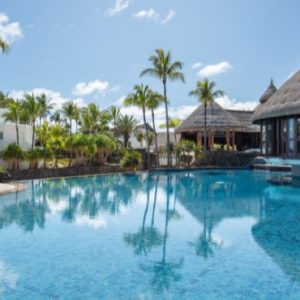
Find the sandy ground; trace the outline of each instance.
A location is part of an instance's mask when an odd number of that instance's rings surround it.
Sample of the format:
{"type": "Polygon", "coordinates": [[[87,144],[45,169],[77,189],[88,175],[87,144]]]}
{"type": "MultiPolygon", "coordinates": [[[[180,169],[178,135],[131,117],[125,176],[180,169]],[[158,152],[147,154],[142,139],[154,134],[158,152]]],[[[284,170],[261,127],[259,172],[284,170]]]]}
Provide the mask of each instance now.
{"type": "Polygon", "coordinates": [[[15,193],[17,191],[21,191],[25,189],[26,189],[26,185],[21,183],[15,183],[11,182],[13,183],[0,183],[0,195],[10,193],[15,193]]]}

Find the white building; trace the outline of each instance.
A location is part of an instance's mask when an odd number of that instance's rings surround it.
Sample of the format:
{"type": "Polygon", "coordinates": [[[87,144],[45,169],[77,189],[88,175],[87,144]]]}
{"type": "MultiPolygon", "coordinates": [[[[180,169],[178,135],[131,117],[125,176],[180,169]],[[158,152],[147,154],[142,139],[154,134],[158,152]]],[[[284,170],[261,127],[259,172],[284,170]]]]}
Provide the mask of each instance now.
{"type": "MultiPolygon", "coordinates": [[[[16,125],[13,123],[8,122],[4,122],[4,120],[2,117],[3,110],[0,110],[0,150],[3,150],[7,145],[12,143],[16,143],[17,139],[16,130],[16,125]]],[[[20,145],[23,149],[27,149],[31,147],[32,137],[32,126],[29,125],[19,124],[19,141],[20,145]]]]}

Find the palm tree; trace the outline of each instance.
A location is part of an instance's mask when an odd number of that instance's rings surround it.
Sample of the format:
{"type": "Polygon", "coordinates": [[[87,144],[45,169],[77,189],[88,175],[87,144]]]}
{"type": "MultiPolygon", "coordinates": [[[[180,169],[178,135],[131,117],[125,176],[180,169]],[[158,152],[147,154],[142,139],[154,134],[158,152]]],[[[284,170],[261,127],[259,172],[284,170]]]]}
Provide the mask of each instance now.
{"type": "Polygon", "coordinates": [[[124,105],[127,106],[135,106],[141,109],[142,111],[143,116],[143,120],[146,132],[147,153],[147,167],[149,170],[150,166],[150,153],[149,155],[150,149],[150,145],[148,137],[149,137],[148,126],[146,119],[146,109],[148,105],[148,102],[150,94],[149,91],[150,91],[148,86],[144,86],[143,84],[139,85],[134,86],[134,92],[128,95],[126,99],[124,101],[124,105]]]}
{"type": "MultiPolygon", "coordinates": [[[[181,124],[181,120],[178,118],[169,118],[169,128],[172,128],[173,130],[175,145],[177,144],[176,131],[175,131],[177,127],[181,124]]],[[[163,124],[159,127],[161,128],[165,128],[167,127],[166,124],[163,124]]]]}
{"type": "Polygon", "coordinates": [[[32,134],[32,144],[31,148],[35,147],[34,146],[35,140],[36,118],[37,119],[39,115],[39,106],[35,96],[32,94],[25,94],[24,99],[25,97],[25,99],[23,103],[24,110],[28,118],[29,122],[32,126],[33,127],[32,134]]]}
{"type": "Polygon", "coordinates": [[[118,134],[123,136],[124,143],[124,147],[127,148],[128,146],[129,139],[131,134],[134,130],[137,124],[137,122],[132,116],[124,115],[125,116],[120,116],[116,123],[117,129],[118,134]]]}
{"type": "Polygon", "coordinates": [[[22,112],[23,106],[22,108],[22,103],[18,100],[9,99],[9,101],[7,107],[6,106],[7,110],[2,114],[2,118],[3,116],[5,122],[11,122],[15,123],[16,131],[16,138],[17,146],[19,146],[19,125],[20,119],[22,112]]]}
{"type": "Polygon", "coordinates": [[[4,40],[0,38],[0,46],[1,50],[3,53],[7,53],[10,49],[10,45],[4,40]]]}
{"type": "Polygon", "coordinates": [[[142,76],[147,74],[155,77],[161,80],[163,84],[164,94],[165,109],[167,129],[167,143],[168,167],[170,167],[171,162],[170,149],[169,124],[168,108],[167,89],[167,81],[169,80],[173,81],[178,80],[185,82],[184,75],[181,71],[183,66],[182,62],[178,61],[172,62],[171,52],[169,50],[166,54],[163,49],[156,49],[155,55],[150,56],[149,60],[152,64],[152,67],[146,69],[141,73],[141,77],[142,76]]]}
{"type": "Polygon", "coordinates": [[[62,119],[62,117],[60,111],[56,111],[51,115],[50,120],[51,121],[59,125],[61,125],[62,119]]]}
{"type": "Polygon", "coordinates": [[[39,113],[40,125],[43,118],[45,120],[47,116],[53,108],[53,104],[52,104],[50,99],[48,99],[46,95],[44,93],[37,97],[37,101],[39,106],[39,113]]]}
{"type": "Polygon", "coordinates": [[[65,103],[64,103],[62,108],[62,112],[64,115],[69,121],[69,129],[71,135],[72,133],[72,120],[74,119],[75,109],[76,111],[76,106],[73,101],[69,101],[65,103]]]}
{"type": "Polygon", "coordinates": [[[84,132],[88,132],[90,134],[95,133],[99,128],[99,124],[101,117],[101,112],[99,108],[100,107],[93,103],[90,103],[87,107],[82,110],[82,129],[84,132]]]}
{"type": "Polygon", "coordinates": [[[112,106],[108,109],[108,113],[111,120],[112,120],[113,128],[114,135],[116,135],[116,125],[117,121],[120,116],[120,108],[116,106],[112,106]]]}
{"type": "Polygon", "coordinates": [[[148,102],[147,106],[151,111],[152,122],[152,126],[154,131],[155,139],[156,158],[156,167],[160,166],[159,165],[159,159],[158,144],[156,128],[155,121],[155,117],[154,112],[160,105],[164,100],[164,97],[160,94],[151,90],[150,93],[148,102]]]}
{"type": "Polygon", "coordinates": [[[198,97],[199,102],[203,105],[204,105],[204,149],[206,152],[207,148],[207,106],[213,102],[214,102],[215,98],[219,97],[224,95],[224,92],[221,90],[215,90],[215,88],[216,84],[214,82],[210,82],[207,78],[205,80],[197,82],[196,87],[195,89],[191,91],[189,95],[198,97]]]}

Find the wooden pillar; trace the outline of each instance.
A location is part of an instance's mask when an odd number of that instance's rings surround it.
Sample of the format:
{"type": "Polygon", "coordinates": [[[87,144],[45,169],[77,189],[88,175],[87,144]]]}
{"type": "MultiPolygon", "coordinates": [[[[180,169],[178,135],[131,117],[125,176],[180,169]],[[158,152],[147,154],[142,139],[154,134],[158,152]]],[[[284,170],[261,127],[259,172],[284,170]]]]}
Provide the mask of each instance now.
{"type": "Polygon", "coordinates": [[[235,145],[236,141],[235,143],[235,129],[232,129],[232,146],[234,150],[235,145]]]}
{"type": "Polygon", "coordinates": [[[210,129],[208,132],[208,149],[210,150],[211,149],[211,145],[212,139],[211,140],[212,136],[211,131],[210,129]]]}
{"type": "Polygon", "coordinates": [[[230,139],[230,134],[229,129],[226,129],[226,143],[227,151],[229,151],[230,139]]]}
{"type": "Polygon", "coordinates": [[[198,146],[202,146],[202,132],[200,131],[198,132],[197,133],[197,144],[198,146]]]}
{"type": "Polygon", "coordinates": [[[212,132],[212,148],[214,145],[214,136],[215,132],[213,130],[212,132]]]}

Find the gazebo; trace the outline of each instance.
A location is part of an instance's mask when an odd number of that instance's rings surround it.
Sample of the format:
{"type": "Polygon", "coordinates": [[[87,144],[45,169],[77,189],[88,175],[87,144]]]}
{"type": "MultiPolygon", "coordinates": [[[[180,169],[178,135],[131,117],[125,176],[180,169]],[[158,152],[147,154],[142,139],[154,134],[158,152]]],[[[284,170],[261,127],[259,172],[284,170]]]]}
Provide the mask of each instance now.
{"type": "Polygon", "coordinates": [[[269,95],[269,97],[262,97],[259,105],[255,111],[253,118],[254,123],[261,125],[261,152],[267,156],[277,156],[293,158],[300,156],[300,71],[298,71],[279,88],[277,91],[272,82],[265,94],[269,95]]]}
{"type": "MultiPolygon", "coordinates": [[[[253,112],[249,111],[244,111],[226,110],[217,103],[213,102],[207,106],[207,143],[209,150],[216,144],[226,145],[227,149],[231,146],[237,148],[237,150],[244,150],[250,148],[255,148],[259,147],[260,130],[258,126],[251,123],[252,116],[253,112]]],[[[195,141],[199,146],[204,144],[205,131],[204,118],[204,106],[200,105],[188,118],[184,120],[176,130],[176,133],[181,133],[181,139],[186,139],[195,141]]]]}

